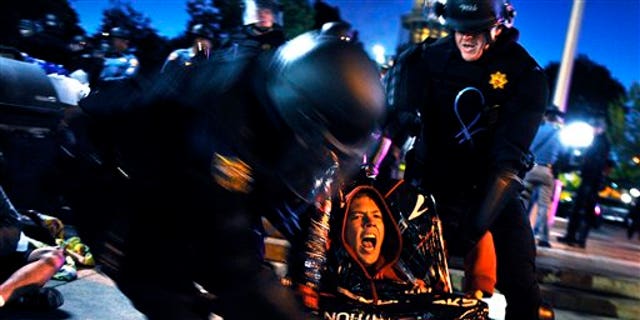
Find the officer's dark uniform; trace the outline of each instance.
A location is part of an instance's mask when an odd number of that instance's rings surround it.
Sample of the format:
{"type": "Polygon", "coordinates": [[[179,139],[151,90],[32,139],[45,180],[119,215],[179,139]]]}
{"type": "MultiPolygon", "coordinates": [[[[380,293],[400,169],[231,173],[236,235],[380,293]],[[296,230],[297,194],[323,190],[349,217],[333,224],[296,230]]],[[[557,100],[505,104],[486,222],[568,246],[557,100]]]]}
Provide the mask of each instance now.
{"type": "MultiPolygon", "coordinates": [[[[265,216],[288,237],[301,237],[303,213],[324,191],[322,181],[339,180],[337,168],[346,173],[351,163],[356,164],[372,140],[371,135],[384,111],[384,96],[375,65],[359,46],[317,33],[301,35],[300,41],[313,44],[305,55],[292,59],[286,55],[287,45],[264,64],[250,55],[231,56],[223,53],[195,68],[174,69],[175,72],[189,72],[188,76],[161,73],[153,83],[128,86],[128,91],[106,89],[82,101],[82,113],[66,121],[78,139],[65,148],[75,156],[69,159],[69,196],[83,232],[90,241],[100,264],[105,268],[136,307],[152,319],[208,319],[209,301],[197,291],[194,282],[217,296],[215,311],[226,319],[300,319],[301,315],[296,303],[271,272],[262,266],[251,227],[257,218],[265,216]],[[322,69],[326,77],[309,77],[308,74],[320,74],[322,69]],[[358,82],[346,81],[356,74],[358,82]]],[[[299,46],[293,39],[290,46],[299,46]]]]}
{"type": "Polygon", "coordinates": [[[558,238],[559,241],[584,248],[591,228],[597,224],[595,212],[594,212],[598,199],[598,192],[604,188],[606,181],[606,175],[605,171],[608,163],[610,148],[610,143],[605,133],[600,133],[594,137],[593,143],[585,152],[583,157],[584,161],[580,167],[581,179],[581,183],[576,193],[574,204],[569,217],[569,221],[567,225],[566,235],[558,238]]]}
{"type": "Polygon", "coordinates": [[[281,26],[275,24],[270,28],[263,28],[258,26],[254,23],[240,27],[240,28],[237,32],[232,35],[229,42],[226,46],[237,46],[248,47],[257,50],[268,50],[276,48],[284,43],[286,40],[284,32],[281,26]]]}
{"type": "Polygon", "coordinates": [[[407,179],[416,181],[435,197],[439,212],[444,223],[444,235],[453,251],[463,253],[488,229],[493,233],[498,261],[498,288],[506,296],[508,303],[508,318],[525,319],[535,312],[540,299],[535,273],[535,246],[530,226],[518,195],[522,185],[521,179],[530,164],[528,149],[537,129],[547,102],[548,88],[541,68],[516,41],[518,30],[506,28],[478,61],[465,62],[456,47],[454,36],[450,35],[429,46],[420,45],[404,53],[392,71],[388,95],[393,109],[395,124],[389,125],[390,135],[397,144],[413,132],[420,132],[414,153],[407,161],[407,179]],[[416,127],[418,114],[421,121],[421,127],[416,127]]]}
{"type": "Polygon", "coordinates": [[[192,47],[177,49],[171,52],[167,58],[160,72],[173,72],[167,70],[173,68],[186,68],[194,66],[203,61],[206,61],[210,56],[216,37],[215,32],[208,26],[201,24],[196,24],[191,28],[190,35],[193,39],[192,47]]]}
{"type": "Polygon", "coordinates": [[[110,52],[105,56],[103,68],[99,77],[101,81],[109,81],[120,80],[132,77],[135,75],[139,68],[139,63],[133,51],[129,49],[123,52],[110,52]]]}
{"type": "MultiPolygon", "coordinates": [[[[103,65],[99,78],[100,84],[112,81],[120,81],[132,78],[136,75],[139,69],[139,61],[135,55],[135,50],[131,48],[127,46],[124,50],[113,47],[107,52],[105,54],[103,65]]],[[[117,38],[129,41],[130,37],[130,32],[119,27],[115,27],[110,30],[110,39],[117,38]]]]}

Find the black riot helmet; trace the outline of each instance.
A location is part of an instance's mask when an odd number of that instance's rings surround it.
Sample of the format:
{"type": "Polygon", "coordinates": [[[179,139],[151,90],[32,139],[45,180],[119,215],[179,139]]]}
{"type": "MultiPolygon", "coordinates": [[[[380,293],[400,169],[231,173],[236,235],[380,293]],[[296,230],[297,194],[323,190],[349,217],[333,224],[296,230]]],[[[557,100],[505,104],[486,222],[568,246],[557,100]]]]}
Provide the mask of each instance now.
{"type": "Polygon", "coordinates": [[[110,30],[109,35],[109,37],[114,38],[118,38],[126,40],[130,40],[130,33],[126,30],[120,27],[114,27],[110,30]]]}
{"type": "Polygon", "coordinates": [[[447,0],[445,5],[438,3],[436,7],[436,14],[445,18],[445,26],[452,30],[463,32],[480,32],[488,30],[495,26],[502,25],[510,26],[515,15],[515,11],[512,5],[505,0],[447,0]]]}
{"type": "Polygon", "coordinates": [[[275,14],[279,13],[280,9],[280,7],[276,0],[256,0],[255,3],[257,9],[268,9],[272,11],[275,14]]]}
{"type": "Polygon", "coordinates": [[[315,192],[309,190],[330,167],[339,168],[339,178],[353,174],[362,161],[362,157],[374,141],[379,126],[384,120],[385,107],[384,92],[376,66],[358,42],[341,40],[340,36],[333,33],[329,34],[316,30],[301,35],[280,46],[269,61],[261,80],[255,83],[271,116],[274,123],[280,123],[292,136],[284,144],[288,145],[281,161],[272,170],[289,189],[302,198],[306,198],[315,192]]]}
{"type": "Polygon", "coordinates": [[[215,36],[215,34],[211,27],[207,26],[203,24],[196,24],[190,29],[190,34],[195,37],[198,37],[206,39],[213,40],[215,36]]]}
{"type": "Polygon", "coordinates": [[[18,25],[18,29],[22,37],[30,37],[36,34],[41,31],[42,31],[42,26],[39,24],[31,20],[25,19],[20,19],[18,25]]]}
{"type": "Polygon", "coordinates": [[[385,106],[384,93],[375,63],[371,60],[360,44],[345,40],[337,34],[318,31],[310,31],[293,39],[277,49],[266,70],[263,83],[266,97],[279,116],[292,131],[298,142],[311,148],[325,147],[335,153],[340,160],[354,160],[362,156],[373,140],[373,134],[383,120],[385,106]]]}

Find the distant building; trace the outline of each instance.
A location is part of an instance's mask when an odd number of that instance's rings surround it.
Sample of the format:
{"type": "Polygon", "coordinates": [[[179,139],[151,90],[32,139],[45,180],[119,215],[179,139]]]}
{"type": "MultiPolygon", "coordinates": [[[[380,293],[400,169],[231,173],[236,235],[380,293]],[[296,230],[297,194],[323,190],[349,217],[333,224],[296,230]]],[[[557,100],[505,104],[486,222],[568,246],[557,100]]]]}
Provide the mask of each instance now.
{"type": "Polygon", "coordinates": [[[435,4],[438,0],[414,0],[414,4],[412,10],[408,13],[401,16],[402,28],[409,32],[404,33],[409,35],[399,40],[398,51],[400,51],[407,47],[408,45],[420,43],[430,38],[434,40],[444,37],[449,33],[436,15],[435,10],[435,4]]]}

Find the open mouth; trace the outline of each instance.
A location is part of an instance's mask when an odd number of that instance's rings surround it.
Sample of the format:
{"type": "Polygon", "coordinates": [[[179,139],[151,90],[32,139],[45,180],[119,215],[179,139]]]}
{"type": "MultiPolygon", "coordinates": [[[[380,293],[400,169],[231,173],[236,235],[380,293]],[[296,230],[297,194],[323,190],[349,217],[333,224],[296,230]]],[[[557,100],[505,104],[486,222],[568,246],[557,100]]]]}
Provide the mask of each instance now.
{"type": "Polygon", "coordinates": [[[463,43],[462,46],[465,51],[472,51],[476,49],[476,44],[470,43],[463,43]]]}
{"type": "Polygon", "coordinates": [[[377,242],[377,237],[373,234],[368,233],[363,236],[361,240],[362,246],[363,249],[368,252],[373,250],[376,246],[377,242]]]}

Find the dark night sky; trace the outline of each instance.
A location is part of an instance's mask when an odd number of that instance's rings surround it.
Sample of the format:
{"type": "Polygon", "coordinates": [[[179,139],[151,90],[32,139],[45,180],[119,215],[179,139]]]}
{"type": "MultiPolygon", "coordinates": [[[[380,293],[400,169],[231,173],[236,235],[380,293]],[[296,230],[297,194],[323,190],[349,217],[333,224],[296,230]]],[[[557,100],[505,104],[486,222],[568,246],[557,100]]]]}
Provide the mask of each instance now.
{"type": "MultiPolygon", "coordinates": [[[[608,68],[614,77],[627,88],[634,82],[640,82],[640,0],[585,0],[584,14],[580,31],[577,53],[587,55],[591,60],[608,68]]],[[[515,25],[521,32],[520,41],[544,68],[549,62],[560,62],[571,12],[573,0],[512,0],[517,12],[515,25]]],[[[339,7],[343,18],[359,30],[361,39],[369,51],[376,44],[382,44],[390,54],[397,45],[401,33],[400,16],[410,11],[413,5],[413,0],[325,0],[328,4],[339,7]]],[[[152,24],[162,35],[172,37],[184,31],[187,20],[185,0],[131,0],[132,5],[135,9],[146,14],[151,18],[152,24]]],[[[82,25],[89,33],[93,33],[99,26],[103,10],[108,6],[108,0],[72,0],[71,4],[77,10],[82,25]]]]}

